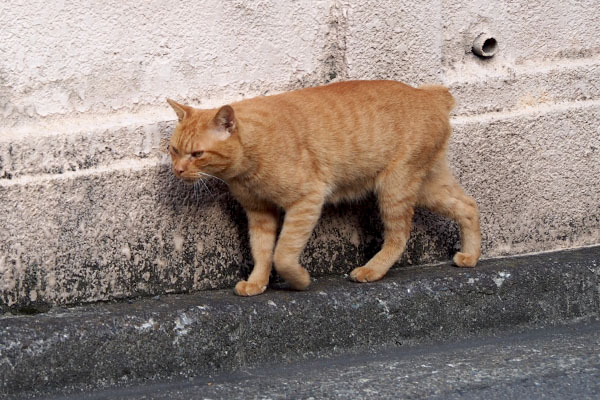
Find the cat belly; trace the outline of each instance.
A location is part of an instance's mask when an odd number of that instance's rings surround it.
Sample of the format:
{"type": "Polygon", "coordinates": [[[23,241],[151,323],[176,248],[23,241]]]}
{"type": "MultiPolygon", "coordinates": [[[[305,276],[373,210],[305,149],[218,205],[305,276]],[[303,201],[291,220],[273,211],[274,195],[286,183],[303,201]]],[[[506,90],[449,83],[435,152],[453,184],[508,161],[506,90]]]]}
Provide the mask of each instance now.
{"type": "Polygon", "coordinates": [[[353,184],[348,184],[334,187],[331,191],[331,194],[327,198],[327,203],[337,203],[347,201],[358,200],[367,196],[374,191],[374,179],[370,179],[368,180],[362,180],[351,183],[353,184]]]}

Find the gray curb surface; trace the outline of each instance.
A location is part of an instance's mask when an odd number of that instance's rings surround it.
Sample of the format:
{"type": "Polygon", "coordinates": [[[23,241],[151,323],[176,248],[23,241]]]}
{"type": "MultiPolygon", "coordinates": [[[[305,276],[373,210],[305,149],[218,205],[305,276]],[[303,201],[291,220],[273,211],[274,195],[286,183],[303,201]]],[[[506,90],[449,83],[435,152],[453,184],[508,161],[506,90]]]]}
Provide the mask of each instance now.
{"type": "Polygon", "coordinates": [[[0,396],[61,390],[65,392],[158,379],[208,375],[267,363],[291,361],[380,348],[386,346],[401,346],[433,341],[470,337],[510,328],[550,325],[600,317],[600,246],[574,250],[484,261],[475,269],[461,269],[445,265],[393,269],[383,281],[369,284],[357,284],[340,277],[323,278],[314,282],[307,292],[295,292],[283,289],[269,289],[263,296],[240,298],[225,290],[138,300],[131,303],[104,303],[66,309],[58,308],[33,316],[0,316],[0,396]]]}

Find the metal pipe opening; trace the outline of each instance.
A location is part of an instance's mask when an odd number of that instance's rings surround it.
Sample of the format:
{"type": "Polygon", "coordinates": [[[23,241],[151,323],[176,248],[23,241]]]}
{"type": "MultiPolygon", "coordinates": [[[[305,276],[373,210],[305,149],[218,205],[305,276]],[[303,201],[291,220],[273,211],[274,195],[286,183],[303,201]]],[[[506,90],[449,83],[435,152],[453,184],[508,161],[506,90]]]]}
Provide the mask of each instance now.
{"type": "Polygon", "coordinates": [[[497,41],[493,35],[486,33],[482,33],[474,40],[472,48],[473,53],[480,57],[484,58],[488,58],[493,56],[497,53],[498,49],[498,45],[497,41]]]}

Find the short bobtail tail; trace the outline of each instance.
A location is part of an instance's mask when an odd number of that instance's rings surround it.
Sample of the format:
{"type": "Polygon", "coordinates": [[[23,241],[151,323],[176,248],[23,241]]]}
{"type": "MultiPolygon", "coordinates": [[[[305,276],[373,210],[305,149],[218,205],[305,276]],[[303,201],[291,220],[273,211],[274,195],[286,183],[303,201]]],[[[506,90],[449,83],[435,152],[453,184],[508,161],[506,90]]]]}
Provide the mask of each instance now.
{"type": "Polygon", "coordinates": [[[436,96],[446,108],[447,112],[450,112],[456,104],[454,98],[450,93],[448,88],[444,86],[440,85],[424,85],[419,87],[419,89],[425,90],[430,92],[435,93],[436,96]]]}

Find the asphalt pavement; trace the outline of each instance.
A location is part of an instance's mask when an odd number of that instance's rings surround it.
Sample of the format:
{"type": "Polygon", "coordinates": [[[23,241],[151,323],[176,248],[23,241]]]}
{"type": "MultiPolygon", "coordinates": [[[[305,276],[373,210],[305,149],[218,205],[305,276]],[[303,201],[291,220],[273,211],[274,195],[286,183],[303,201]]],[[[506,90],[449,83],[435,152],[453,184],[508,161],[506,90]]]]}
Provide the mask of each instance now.
{"type": "Polygon", "coordinates": [[[123,388],[114,388],[62,397],[49,397],[54,400],[163,399],[392,399],[413,398],[458,399],[600,399],[600,321],[534,330],[437,344],[420,345],[415,347],[382,349],[376,352],[240,370],[234,373],[123,388]]]}

